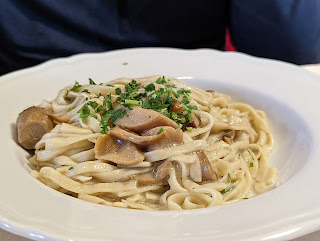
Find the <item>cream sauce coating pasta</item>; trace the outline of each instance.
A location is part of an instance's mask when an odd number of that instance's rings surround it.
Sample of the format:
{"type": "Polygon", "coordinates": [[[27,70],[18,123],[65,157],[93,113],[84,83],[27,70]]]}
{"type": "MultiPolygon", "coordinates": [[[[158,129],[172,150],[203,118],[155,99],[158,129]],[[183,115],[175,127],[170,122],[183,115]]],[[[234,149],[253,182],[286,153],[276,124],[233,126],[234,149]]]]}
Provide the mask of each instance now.
{"type": "MultiPolygon", "coordinates": [[[[28,160],[33,176],[46,185],[60,192],[90,202],[115,207],[149,210],[179,210],[204,208],[227,204],[249,198],[274,188],[278,179],[278,170],[274,167],[270,167],[267,159],[272,148],[273,140],[265,113],[243,103],[233,103],[230,96],[218,93],[205,91],[177,79],[165,77],[167,83],[175,86],[177,90],[183,89],[190,90],[191,104],[198,108],[191,113],[199,120],[199,125],[194,128],[188,128],[181,135],[180,143],[156,148],[145,148],[135,144],[142,153],[143,161],[128,165],[117,164],[107,159],[97,158],[95,147],[102,131],[101,122],[103,114],[97,112],[83,120],[80,116],[79,111],[85,103],[94,102],[103,106],[106,95],[111,94],[111,100],[115,101],[117,97],[117,88],[124,90],[126,85],[133,79],[125,78],[116,79],[106,84],[98,85],[93,84],[83,85],[76,90],[72,91],[72,86],[68,86],[61,90],[53,101],[44,100],[39,106],[52,113],[56,122],[55,127],[49,132],[36,144],[34,156],[28,160]],[[206,158],[206,166],[203,166],[199,153],[203,153],[206,158]],[[155,179],[163,174],[165,178],[159,181],[155,179]],[[66,100],[66,93],[70,99],[66,100]],[[159,169],[161,165],[162,174],[159,169]]],[[[157,90],[161,86],[155,83],[159,76],[134,79],[142,87],[154,82],[157,90]]],[[[93,113],[93,107],[89,105],[89,111],[93,113]]],[[[141,142],[140,138],[144,134],[138,133],[141,142]]]]}

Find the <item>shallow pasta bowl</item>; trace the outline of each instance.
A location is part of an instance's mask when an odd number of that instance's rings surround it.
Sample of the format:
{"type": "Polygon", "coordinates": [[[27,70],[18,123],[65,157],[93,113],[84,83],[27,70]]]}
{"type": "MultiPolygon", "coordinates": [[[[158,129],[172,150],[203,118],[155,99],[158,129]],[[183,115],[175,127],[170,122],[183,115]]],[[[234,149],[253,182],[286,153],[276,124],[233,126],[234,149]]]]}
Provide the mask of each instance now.
{"type": "Polygon", "coordinates": [[[116,51],[96,54],[82,54],[67,58],[52,60],[35,67],[15,72],[1,77],[0,82],[1,113],[0,126],[0,144],[2,152],[0,163],[0,227],[17,234],[36,240],[186,240],[285,240],[297,237],[316,230],[320,228],[320,193],[317,189],[317,178],[320,167],[320,149],[316,148],[320,145],[319,105],[320,79],[296,66],[280,62],[250,57],[242,54],[206,50],[186,51],[182,50],[146,48],[116,51]],[[250,199],[228,205],[204,209],[183,211],[142,211],[109,207],[88,203],[59,193],[42,184],[30,175],[24,165],[29,154],[16,144],[15,120],[19,113],[28,106],[40,104],[41,100],[54,98],[60,89],[77,81],[85,83],[90,77],[100,83],[120,77],[141,77],[158,74],[178,78],[204,89],[210,89],[231,95],[235,101],[242,101],[266,112],[274,134],[275,145],[269,162],[280,170],[280,185],[271,191],[250,199]]]}

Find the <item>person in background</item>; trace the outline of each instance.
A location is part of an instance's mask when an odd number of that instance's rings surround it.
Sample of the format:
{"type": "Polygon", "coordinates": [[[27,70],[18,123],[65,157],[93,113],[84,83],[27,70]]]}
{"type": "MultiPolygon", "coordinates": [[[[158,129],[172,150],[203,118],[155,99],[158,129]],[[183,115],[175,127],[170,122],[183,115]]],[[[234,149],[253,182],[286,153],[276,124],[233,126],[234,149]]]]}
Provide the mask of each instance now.
{"type": "Polygon", "coordinates": [[[305,64],[316,63],[320,61],[320,0],[204,0],[198,1],[186,0],[182,1],[128,0],[0,0],[0,75],[23,68],[35,65],[52,58],[63,57],[85,52],[99,52],[125,48],[140,47],[171,47],[189,49],[208,48],[224,50],[226,28],[230,29],[232,42],[238,51],[261,57],[276,59],[298,64],[305,64]]]}

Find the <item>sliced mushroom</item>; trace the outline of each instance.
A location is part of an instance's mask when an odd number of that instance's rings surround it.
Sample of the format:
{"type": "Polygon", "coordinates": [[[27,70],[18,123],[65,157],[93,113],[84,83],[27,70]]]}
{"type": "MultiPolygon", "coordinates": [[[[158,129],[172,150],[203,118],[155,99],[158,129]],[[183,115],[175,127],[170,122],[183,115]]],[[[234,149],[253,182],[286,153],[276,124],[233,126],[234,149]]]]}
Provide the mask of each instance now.
{"type": "Polygon", "coordinates": [[[167,179],[163,178],[162,179],[156,178],[155,177],[154,173],[144,173],[146,174],[142,174],[133,176],[133,179],[137,180],[139,184],[148,185],[160,185],[160,186],[168,184],[167,179]]]}
{"type": "Polygon", "coordinates": [[[144,160],[144,155],[142,151],[134,144],[130,142],[124,144],[120,144],[122,143],[117,141],[109,134],[105,135],[101,135],[97,140],[94,149],[95,154],[95,158],[112,162],[121,165],[131,165],[136,164],[144,160]]]}
{"type": "Polygon", "coordinates": [[[17,119],[16,123],[18,135],[18,140],[22,147],[29,149],[34,149],[37,142],[41,139],[43,135],[49,132],[53,129],[53,122],[49,117],[47,113],[46,109],[39,107],[33,106],[20,113],[17,119]]]}
{"type": "Polygon", "coordinates": [[[127,110],[127,114],[122,118],[115,120],[115,124],[138,133],[151,129],[158,126],[170,126],[176,128],[178,128],[178,124],[165,116],[155,111],[148,109],[144,109],[138,106],[134,106],[131,110],[127,110]]]}
{"type": "Polygon", "coordinates": [[[198,153],[197,151],[197,155],[199,159],[201,164],[202,180],[203,181],[214,181],[218,180],[218,171],[214,169],[211,165],[209,160],[205,153],[203,151],[199,151],[198,153]]]}
{"type": "Polygon", "coordinates": [[[158,126],[160,127],[156,127],[144,133],[142,133],[142,136],[157,136],[157,134],[161,129],[161,127],[163,131],[160,135],[163,133],[167,134],[166,135],[165,138],[161,139],[153,144],[153,145],[148,146],[148,150],[150,151],[151,150],[163,148],[174,145],[183,143],[183,133],[181,130],[175,129],[171,127],[167,126],[158,126]]]}
{"type": "Polygon", "coordinates": [[[172,163],[170,161],[166,161],[164,162],[160,165],[157,167],[156,171],[155,178],[160,180],[164,179],[168,179],[167,178],[170,174],[170,172],[173,167],[172,163]]]}
{"type": "Polygon", "coordinates": [[[110,134],[115,137],[122,140],[129,141],[136,144],[143,146],[148,146],[155,145],[157,142],[161,141],[167,137],[167,133],[165,132],[163,132],[158,135],[145,135],[141,136],[133,132],[128,131],[118,126],[116,126],[116,127],[109,130],[110,134]]]}

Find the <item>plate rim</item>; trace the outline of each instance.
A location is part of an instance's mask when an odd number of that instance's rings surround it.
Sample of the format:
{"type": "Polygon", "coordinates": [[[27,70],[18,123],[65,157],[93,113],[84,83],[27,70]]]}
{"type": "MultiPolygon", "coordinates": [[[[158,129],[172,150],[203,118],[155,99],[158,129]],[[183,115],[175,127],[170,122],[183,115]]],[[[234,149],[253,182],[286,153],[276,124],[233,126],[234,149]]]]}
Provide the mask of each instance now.
{"type": "MultiPolygon", "coordinates": [[[[291,64],[280,61],[259,58],[240,53],[228,53],[215,50],[208,49],[188,50],[184,50],[172,48],[134,48],[132,49],[126,49],[97,53],[82,53],[67,57],[59,58],[47,61],[36,66],[31,67],[24,69],[15,71],[4,75],[0,77],[0,85],[4,82],[1,80],[10,80],[22,75],[27,75],[45,69],[62,62],[74,63],[81,60],[89,58],[95,58],[95,56],[108,56],[117,55],[125,53],[129,53],[131,54],[136,51],[140,52],[147,51],[151,51],[176,52],[192,54],[213,54],[234,56],[238,58],[247,58],[251,61],[267,62],[272,64],[276,63],[278,65],[279,63],[296,68],[296,65],[291,64]]],[[[28,238],[39,239],[39,237],[30,237],[30,233],[26,230],[32,228],[40,235],[42,235],[51,240],[69,240],[69,237],[63,237],[58,235],[35,229],[31,226],[30,226],[16,222],[13,220],[9,220],[6,218],[2,217],[0,212],[0,227],[8,231],[28,238]],[[15,228],[6,228],[6,224],[15,228]]],[[[315,224],[306,226],[302,229],[297,230],[296,232],[290,233],[282,237],[290,237],[295,238],[307,233],[310,231],[314,231],[320,228],[320,218],[318,218],[316,226],[315,224]]],[[[318,81],[318,76],[305,70],[305,74],[309,74],[311,78],[313,78],[318,81]]],[[[277,240],[276,236],[273,240],[277,240]]],[[[78,239],[81,240],[88,240],[86,239],[78,239]]],[[[246,239],[249,240],[255,240],[253,239],[246,239]]],[[[320,210],[317,211],[320,213],[320,210]]],[[[299,222],[303,222],[302,220],[299,222]]]]}

